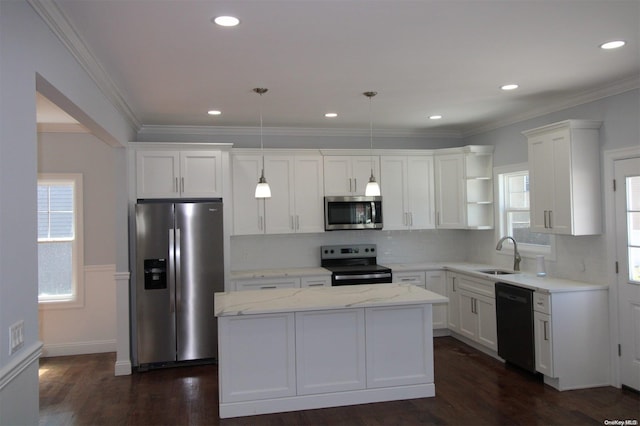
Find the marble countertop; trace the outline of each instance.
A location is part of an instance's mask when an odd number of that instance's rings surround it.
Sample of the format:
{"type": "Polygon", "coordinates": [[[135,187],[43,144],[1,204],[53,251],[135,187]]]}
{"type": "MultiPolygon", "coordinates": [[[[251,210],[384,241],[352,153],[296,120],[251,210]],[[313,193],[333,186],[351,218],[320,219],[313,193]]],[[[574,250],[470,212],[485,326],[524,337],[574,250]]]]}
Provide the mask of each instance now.
{"type": "Polygon", "coordinates": [[[278,278],[292,276],[298,277],[307,276],[331,276],[331,271],[321,267],[307,267],[305,268],[289,268],[267,269],[236,271],[232,271],[230,274],[230,280],[261,278],[278,278]]]}
{"type": "Polygon", "coordinates": [[[399,306],[406,305],[447,303],[449,298],[410,284],[392,283],[394,284],[380,284],[328,287],[274,289],[266,290],[239,291],[220,293],[215,293],[215,317],[291,312],[386,306],[399,306]]]}

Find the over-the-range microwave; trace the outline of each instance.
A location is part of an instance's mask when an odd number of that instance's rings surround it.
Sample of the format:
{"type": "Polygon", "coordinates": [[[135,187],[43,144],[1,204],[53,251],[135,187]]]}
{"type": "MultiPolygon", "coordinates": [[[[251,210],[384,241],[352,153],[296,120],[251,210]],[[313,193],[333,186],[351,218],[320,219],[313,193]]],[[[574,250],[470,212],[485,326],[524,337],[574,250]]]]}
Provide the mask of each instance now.
{"type": "Polygon", "coordinates": [[[382,197],[378,196],[325,196],[325,230],[347,230],[370,229],[382,229],[383,225],[382,206],[382,197]]]}

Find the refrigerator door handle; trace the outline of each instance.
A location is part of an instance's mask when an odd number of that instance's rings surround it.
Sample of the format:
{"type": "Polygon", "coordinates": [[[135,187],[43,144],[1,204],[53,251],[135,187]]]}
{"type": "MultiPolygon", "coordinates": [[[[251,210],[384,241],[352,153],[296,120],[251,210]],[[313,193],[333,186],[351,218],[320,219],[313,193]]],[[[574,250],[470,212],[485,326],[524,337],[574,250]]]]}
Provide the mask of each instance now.
{"type": "Polygon", "coordinates": [[[175,247],[175,240],[174,233],[177,231],[173,229],[169,229],[169,291],[170,296],[169,305],[169,311],[172,315],[175,311],[175,305],[176,273],[176,265],[175,256],[176,252],[175,247]]]}
{"type": "Polygon", "coordinates": [[[181,292],[182,288],[181,275],[181,229],[176,227],[175,232],[175,282],[175,288],[173,292],[173,310],[175,313],[176,307],[176,303],[180,303],[181,292]]]}

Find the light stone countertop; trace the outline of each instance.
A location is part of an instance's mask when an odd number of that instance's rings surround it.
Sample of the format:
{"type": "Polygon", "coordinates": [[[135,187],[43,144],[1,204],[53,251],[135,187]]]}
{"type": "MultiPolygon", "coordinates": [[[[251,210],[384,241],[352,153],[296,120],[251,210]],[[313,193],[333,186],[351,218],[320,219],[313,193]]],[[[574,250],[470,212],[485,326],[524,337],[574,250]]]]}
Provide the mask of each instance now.
{"type": "Polygon", "coordinates": [[[291,312],[371,307],[382,306],[393,306],[448,303],[448,298],[411,284],[392,283],[394,284],[379,284],[327,287],[303,288],[289,288],[265,290],[239,291],[220,293],[215,293],[215,317],[291,312]]]}
{"type": "Polygon", "coordinates": [[[331,276],[331,271],[321,267],[306,267],[304,268],[289,268],[267,269],[246,270],[240,271],[231,271],[230,276],[230,280],[265,278],[278,278],[291,276],[295,277],[310,276],[331,276]]]}

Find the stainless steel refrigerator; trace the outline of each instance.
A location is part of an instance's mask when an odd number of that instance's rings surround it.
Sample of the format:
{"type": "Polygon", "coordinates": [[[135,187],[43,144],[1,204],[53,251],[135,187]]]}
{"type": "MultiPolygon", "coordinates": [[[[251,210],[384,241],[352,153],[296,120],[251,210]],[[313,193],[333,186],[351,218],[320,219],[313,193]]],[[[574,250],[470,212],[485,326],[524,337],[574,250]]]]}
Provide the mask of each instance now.
{"type": "Polygon", "coordinates": [[[193,202],[169,202],[139,201],[136,205],[136,288],[135,305],[137,366],[203,359],[217,359],[217,323],[214,313],[214,293],[224,291],[223,240],[223,220],[222,201],[193,202]]]}

